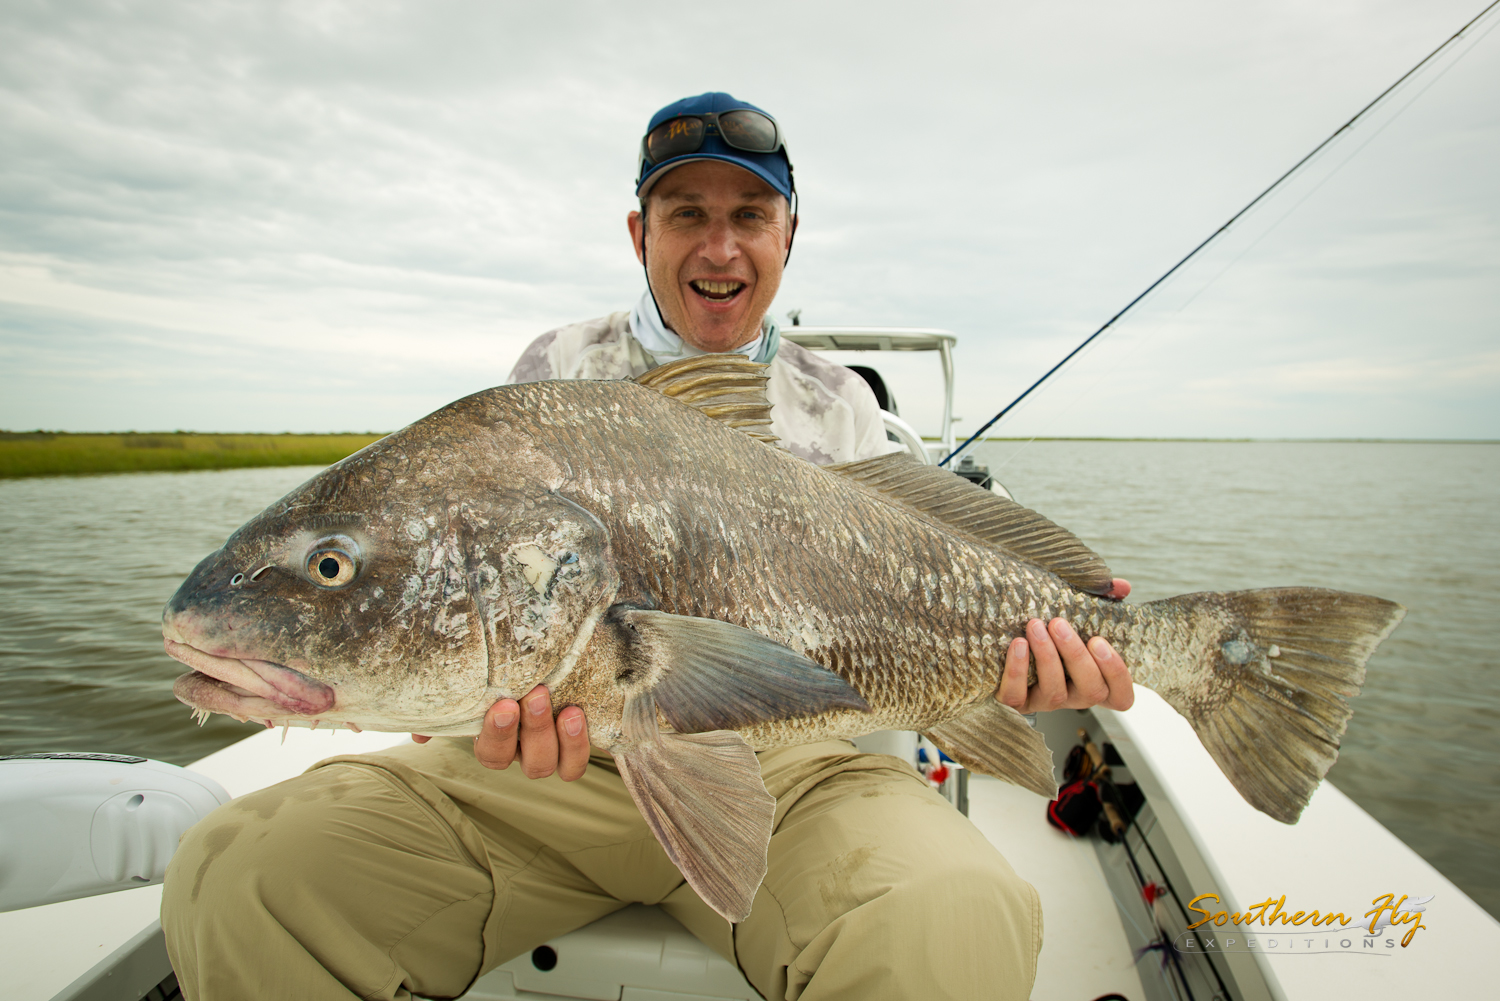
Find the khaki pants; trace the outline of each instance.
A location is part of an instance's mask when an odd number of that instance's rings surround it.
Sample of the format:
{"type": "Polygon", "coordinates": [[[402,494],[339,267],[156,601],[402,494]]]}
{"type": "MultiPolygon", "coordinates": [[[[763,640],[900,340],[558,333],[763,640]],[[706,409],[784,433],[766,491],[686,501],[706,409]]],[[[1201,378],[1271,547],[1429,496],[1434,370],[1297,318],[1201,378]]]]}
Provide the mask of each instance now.
{"type": "Polygon", "coordinates": [[[907,766],[892,757],[860,754],[842,740],[761,753],[765,784],[778,803],[767,876],[747,921],[733,927],[708,908],[685,883],[643,822],[608,756],[596,757],[581,781],[529,780],[515,767],[499,773],[477,765],[468,739],[439,739],[375,754],[331,758],[292,780],[234,800],[186,833],[166,875],[162,920],[173,965],[189,1001],[286,998],[311,999],[454,997],[492,967],[632,902],[658,904],[741,969],[766,999],[1029,998],[1043,931],[1039,899],[981,834],[907,766]]]}

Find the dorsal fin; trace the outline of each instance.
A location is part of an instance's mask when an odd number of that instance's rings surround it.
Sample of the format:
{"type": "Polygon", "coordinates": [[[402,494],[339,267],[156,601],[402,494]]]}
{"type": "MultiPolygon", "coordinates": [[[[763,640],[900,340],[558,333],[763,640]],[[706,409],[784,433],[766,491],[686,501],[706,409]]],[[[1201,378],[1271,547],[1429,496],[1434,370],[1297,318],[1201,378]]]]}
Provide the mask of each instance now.
{"type": "Polygon", "coordinates": [[[664,364],[635,378],[636,383],[696,408],[705,414],[762,441],[773,444],[778,438],[769,433],[771,405],[765,393],[768,365],[752,362],[742,355],[726,353],[695,356],[664,364]]]}
{"type": "Polygon", "coordinates": [[[1112,588],[1112,574],[1101,557],[1086,547],[1076,536],[1037,513],[1009,499],[993,493],[941,467],[922,464],[907,451],[828,466],[828,470],[865,484],[888,498],[915,509],[951,527],[1053,573],[1074,586],[1091,594],[1106,595],[1112,588]]]}

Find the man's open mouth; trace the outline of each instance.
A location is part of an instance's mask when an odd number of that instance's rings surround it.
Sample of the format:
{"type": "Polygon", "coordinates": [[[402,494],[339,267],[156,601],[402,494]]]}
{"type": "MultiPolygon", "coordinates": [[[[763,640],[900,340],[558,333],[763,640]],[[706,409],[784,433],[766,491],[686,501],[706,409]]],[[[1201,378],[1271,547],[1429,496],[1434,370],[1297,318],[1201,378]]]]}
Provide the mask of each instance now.
{"type": "Polygon", "coordinates": [[[316,716],[333,709],[335,701],[334,689],[291,668],[267,661],[218,656],[168,638],[165,642],[166,653],[194,670],[178,678],[174,686],[174,696],[189,706],[243,718],[281,717],[288,714],[316,716]]]}
{"type": "Polygon", "coordinates": [[[745,282],[733,281],[694,280],[689,283],[691,288],[700,296],[711,301],[727,301],[737,296],[746,286],[745,282]]]}

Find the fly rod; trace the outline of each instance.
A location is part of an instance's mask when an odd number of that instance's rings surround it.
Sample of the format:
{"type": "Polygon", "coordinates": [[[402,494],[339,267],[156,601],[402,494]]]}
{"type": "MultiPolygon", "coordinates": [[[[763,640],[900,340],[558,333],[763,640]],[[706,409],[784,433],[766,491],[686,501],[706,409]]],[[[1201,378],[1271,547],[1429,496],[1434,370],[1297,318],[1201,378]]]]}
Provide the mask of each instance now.
{"type": "Polygon", "coordinates": [[[1282,184],[1419,70],[1451,45],[1495,7],[1500,4],[1500,0],[1493,1],[1450,37],[1390,85],[1237,212],[1085,339],[937,464],[944,467],[1092,342],[1103,334],[1136,305],[1282,184]]]}

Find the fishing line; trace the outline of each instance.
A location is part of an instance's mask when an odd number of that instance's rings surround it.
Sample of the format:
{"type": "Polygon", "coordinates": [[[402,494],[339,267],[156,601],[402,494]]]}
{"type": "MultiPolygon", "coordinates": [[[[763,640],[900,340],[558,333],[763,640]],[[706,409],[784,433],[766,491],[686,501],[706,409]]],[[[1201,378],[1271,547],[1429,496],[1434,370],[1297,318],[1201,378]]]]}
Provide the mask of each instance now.
{"type": "MultiPolygon", "coordinates": [[[[991,476],[998,481],[1000,472],[1012,461],[1018,457],[1041,437],[1039,433],[1029,438],[991,470],[991,476]]],[[[1116,373],[1112,370],[1106,370],[1089,385],[1081,387],[1065,402],[1069,404],[1074,403],[1086,394],[1091,392],[1116,373]]],[[[1149,331],[1146,336],[1139,340],[1129,348],[1126,357],[1138,350],[1153,334],[1149,331]]],[[[1094,349],[1090,348],[1088,352],[1084,352],[1084,357],[1094,349]]]]}
{"type": "Polygon", "coordinates": [[[1299,200],[1181,306],[1175,312],[1180,313],[1256,247],[1340,171],[1366,148],[1449,72],[1500,26],[1500,20],[1476,38],[1468,50],[1464,50],[1445,67],[1424,87],[1388,119],[1363,143],[1319,181],[1299,200]]]}
{"type": "Polygon", "coordinates": [[[1424,66],[1456,41],[1470,28],[1500,4],[1500,0],[1492,0],[1489,4],[1456,32],[1395,81],[1243,207],[1065,356],[937,464],[941,467],[946,465],[1096,339],[1147,296],[1321,152],[1424,66]]]}
{"type": "MultiPolygon", "coordinates": [[[[1469,49],[1464,50],[1447,65],[1404,105],[1393,114],[1363,143],[1321,179],[1300,199],[1221,270],[1173,312],[1178,315],[1212,286],[1276,229],[1341,170],[1367,147],[1500,26],[1498,20],[1474,40],[1469,49]]],[[[1039,434],[1028,439],[1000,462],[990,473],[997,479],[1004,468],[1040,438],[1039,434]]],[[[1091,383],[1079,389],[1066,403],[1072,403],[1090,393],[1116,373],[1111,370],[1103,373],[1091,383]]],[[[1136,340],[1118,360],[1123,360],[1136,353],[1159,332],[1148,329],[1145,334],[1136,340]]],[[[1081,358],[1086,358],[1097,344],[1082,353],[1081,358]]]]}

